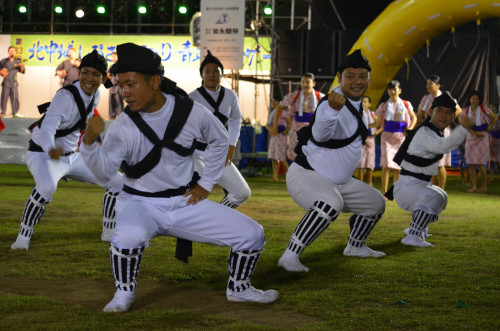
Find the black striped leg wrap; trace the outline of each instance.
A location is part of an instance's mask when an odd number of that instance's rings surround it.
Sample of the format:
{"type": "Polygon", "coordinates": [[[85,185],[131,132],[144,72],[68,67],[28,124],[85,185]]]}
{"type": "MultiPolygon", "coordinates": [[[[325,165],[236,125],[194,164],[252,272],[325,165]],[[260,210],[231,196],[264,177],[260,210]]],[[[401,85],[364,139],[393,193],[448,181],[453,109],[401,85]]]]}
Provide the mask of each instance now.
{"type": "Polygon", "coordinates": [[[221,204],[230,208],[234,209],[238,207],[239,205],[234,203],[229,200],[227,195],[221,200],[220,204],[221,204]]]}
{"type": "Polygon", "coordinates": [[[301,254],[305,248],[313,242],[329,225],[332,222],[338,217],[339,212],[323,201],[317,200],[307,212],[297,226],[292,235],[287,248],[297,254],[301,254]]]}
{"type": "Polygon", "coordinates": [[[21,224],[19,232],[22,236],[31,237],[33,234],[35,225],[37,225],[41,218],[45,210],[45,206],[49,201],[45,199],[33,188],[30,196],[27,201],[23,212],[21,224]]]}
{"type": "Polygon", "coordinates": [[[132,291],[136,289],[137,285],[137,277],[139,273],[139,268],[142,257],[142,252],[144,251],[144,247],[132,249],[119,249],[111,245],[110,248],[110,258],[115,279],[115,284],[117,289],[125,291],[132,291]]]}
{"type": "Polygon", "coordinates": [[[414,235],[421,236],[422,233],[428,225],[428,224],[432,222],[437,221],[438,217],[437,215],[427,213],[422,210],[415,210],[412,215],[412,221],[410,225],[409,235],[414,235]]]}
{"type": "Polygon", "coordinates": [[[228,285],[228,289],[235,292],[242,292],[250,287],[250,279],[261,254],[262,250],[246,250],[234,252],[232,249],[229,254],[228,263],[229,278],[228,285]]]}
{"type": "Polygon", "coordinates": [[[103,199],[103,227],[109,229],[114,229],[116,225],[115,218],[115,209],[116,199],[119,193],[120,192],[112,192],[108,190],[106,190],[103,199]]]}
{"type": "Polygon", "coordinates": [[[353,214],[350,219],[350,236],[348,241],[349,245],[356,247],[362,247],[371,231],[382,216],[384,212],[380,213],[370,217],[367,217],[360,215],[353,214]]]}

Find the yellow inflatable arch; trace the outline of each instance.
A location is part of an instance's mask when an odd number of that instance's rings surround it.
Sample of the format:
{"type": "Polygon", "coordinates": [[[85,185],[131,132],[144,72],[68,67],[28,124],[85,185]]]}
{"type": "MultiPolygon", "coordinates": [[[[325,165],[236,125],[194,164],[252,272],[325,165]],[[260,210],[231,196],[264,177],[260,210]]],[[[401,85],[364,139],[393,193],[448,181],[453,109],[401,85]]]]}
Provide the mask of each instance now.
{"type": "MultiPolygon", "coordinates": [[[[372,104],[378,104],[388,84],[398,72],[403,64],[424,45],[429,44],[432,39],[449,29],[454,33],[455,27],[474,20],[479,24],[481,19],[500,16],[500,0],[495,1],[489,0],[396,0],[391,3],[363,32],[349,53],[359,48],[369,61],[372,68],[370,89],[366,92],[372,99],[372,104]]],[[[338,84],[336,77],[330,89],[330,91],[338,84]]]]}

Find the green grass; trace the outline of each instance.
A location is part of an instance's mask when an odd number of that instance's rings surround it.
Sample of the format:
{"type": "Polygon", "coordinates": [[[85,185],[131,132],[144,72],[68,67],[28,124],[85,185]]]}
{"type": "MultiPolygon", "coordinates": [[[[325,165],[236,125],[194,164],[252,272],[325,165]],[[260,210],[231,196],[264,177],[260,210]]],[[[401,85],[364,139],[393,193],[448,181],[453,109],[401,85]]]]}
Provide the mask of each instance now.
{"type": "MultiPolygon", "coordinates": [[[[282,295],[276,303],[269,305],[228,303],[225,297],[227,248],[194,243],[194,255],[186,265],[174,259],[175,240],[168,237],[155,238],[144,254],[140,272],[137,299],[130,312],[123,314],[103,314],[102,309],[114,294],[114,284],[109,262],[108,245],[100,241],[102,188],[73,181],[62,182],[35,231],[29,251],[11,251],[9,247],[16,237],[23,208],[34,182],[25,166],[0,165],[0,325],[2,330],[191,330],[438,330],[500,330],[500,298],[499,291],[500,241],[500,179],[497,175],[487,194],[467,194],[454,175],[448,178],[449,204],[437,223],[431,225],[433,248],[417,249],[400,244],[403,229],[409,226],[411,214],[400,209],[394,202],[388,202],[385,214],[368,239],[369,247],[388,253],[385,259],[354,259],[341,256],[348,236],[348,214],[343,214],[302,254],[302,262],[312,270],[305,274],[293,274],[278,268],[276,264],[287,243],[292,232],[305,212],[290,199],[284,182],[270,183],[268,175],[247,179],[253,191],[251,199],[238,209],[264,225],[267,244],[251,282],[258,288],[275,288],[282,295]],[[466,308],[457,307],[459,300],[465,301],[466,308]]],[[[217,188],[210,198],[218,202],[222,197],[222,191],[217,188]]],[[[376,177],[375,182],[378,188],[380,180],[376,177]]]]}

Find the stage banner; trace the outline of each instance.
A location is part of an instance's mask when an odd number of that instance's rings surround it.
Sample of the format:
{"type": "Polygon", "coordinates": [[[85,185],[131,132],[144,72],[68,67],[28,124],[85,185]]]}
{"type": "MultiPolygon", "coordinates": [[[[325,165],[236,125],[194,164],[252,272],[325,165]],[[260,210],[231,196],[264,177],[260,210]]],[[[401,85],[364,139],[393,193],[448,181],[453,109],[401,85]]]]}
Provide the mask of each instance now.
{"type": "MultiPolygon", "coordinates": [[[[17,49],[18,57],[25,61],[26,66],[57,66],[67,58],[68,51],[71,47],[75,48],[80,58],[91,52],[95,49],[111,63],[111,54],[115,51],[118,44],[130,42],[146,47],[156,52],[162,59],[162,63],[166,68],[185,69],[198,69],[200,64],[200,48],[193,46],[192,36],[165,36],[115,35],[20,35],[12,34],[10,45],[14,45],[17,49]]],[[[258,55],[262,65],[259,69],[269,71],[271,67],[271,38],[264,37],[259,39],[257,44],[256,39],[249,37],[244,37],[243,17],[241,23],[241,28],[230,28],[233,32],[237,29],[238,39],[240,43],[236,53],[232,56],[237,59],[237,67],[248,70],[252,70],[252,65],[258,55]]],[[[225,68],[232,68],[231,61],[227,59],[223,48],[213,50],[224,64],[225,68]]],[[[235,53],[237,48],[231,48],[235,53]]],[[[244,9],[244,4],[240,7],[244,9]]],[[[225,4],[224,8],[229,7],[225,4]]]]}
{"type": "Polygon", "coordinates": [[[205,58],[208,49],[222,62],[225,69],[243,69],[243,59],[241,55],[243,52],[243,44],[245,29],[245,18],[244,14],[245,8],[245,0],[200,0],[201,15],[200,30],[200,41],[201,61],[205,58]]]}

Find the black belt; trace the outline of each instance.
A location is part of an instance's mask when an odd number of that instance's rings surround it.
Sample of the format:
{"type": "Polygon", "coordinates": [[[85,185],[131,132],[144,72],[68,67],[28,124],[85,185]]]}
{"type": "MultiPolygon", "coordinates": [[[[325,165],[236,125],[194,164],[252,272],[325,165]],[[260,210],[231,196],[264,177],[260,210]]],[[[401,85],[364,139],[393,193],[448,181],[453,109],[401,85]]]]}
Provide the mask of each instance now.
{"type": "Polygon", "coordinates": [[[174,189],[168,189],[163,191],[153,192],[146,192],[135,189],[126,185],[123,186],[123,191],[130,194],[147,197],[160,198],[168,198],[176,196],[183,195],[189,188],[194,187],[200,178],[199,172],[194,172],[191,182],[187,185],[174,189]]]}
{"type": "Polygon", "coordinates": [[[307,158],[303,152],[299,152],[301,153],[298,153],[294,161],[299,165],[306,169],[310,170],[314,170],[310,165],[308,161],[307,162],[307,158]]]}
{"type": "MultiPolygon", "coordinates": [[[[41,146],[38,145],[31,140],[29,142],[29,146],[28,151],[37,152],[44,152],[41,146]]],[[[67,156],[71,155],[75,153],[75,151],[70,151],[72,152],[67,152],[61,155],[66,156],[67,156]]]]}
{"type": "Polygon", "coordinates": [[[205,151],[208,145],[207,143],[204,143],[196,141],[195,144],[195,149],[202,151],[205,151]]]}
{"type": "Polygon", "coordinates": [[[402,169],[400,173],[400,175],[412,176],[412,177],[425,181],[431,181],[432,177],[432,176],[419,173],[415,173],[404,169],[402,169]]]}

